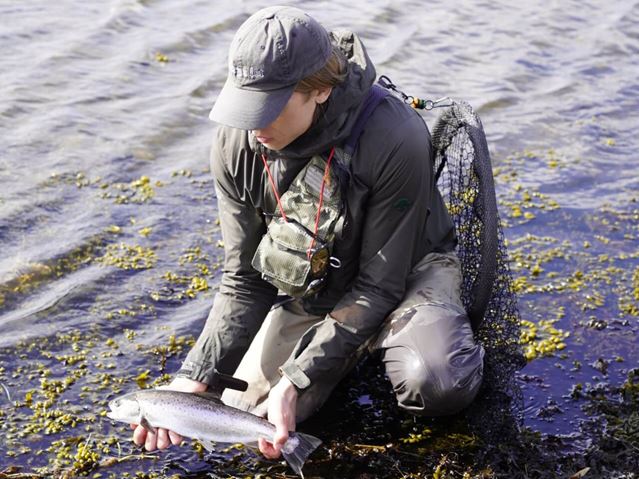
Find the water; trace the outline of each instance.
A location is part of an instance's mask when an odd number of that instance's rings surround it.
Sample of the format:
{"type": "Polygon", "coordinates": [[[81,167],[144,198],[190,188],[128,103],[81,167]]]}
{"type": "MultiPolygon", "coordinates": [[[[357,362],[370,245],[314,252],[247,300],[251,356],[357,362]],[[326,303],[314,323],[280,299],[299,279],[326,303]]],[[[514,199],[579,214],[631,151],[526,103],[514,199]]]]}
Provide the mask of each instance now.
{"type": "MultiPolygon", "coordinates": [[[[215,292],[222,253],[215,199],[208,166],[208,152],[214,128],[206,116],[226,77],[226,51],[235,30],[261,2],[148,0],[99,2],[0,1],[0,243],[0,380],[22,406],[5,414],[5,422],[24,429],[34,415],[25,397],[33,390],[33,403],[45,398],[46,380],[62,379],[75,370],[77,380],[52,396],[60,408],[76,412],[86,430],[92,430],[91,413],[99,410],[80,395],[84,386],[107,397],[115,390],[135,387],[134,378],[149,370],[149,383],[161,374],[173,372],[188,348],[188,340],[199,333],[215,292]],[[152,267],[128,270],[108,263],[143,255],[152,267]]],[[[638,266],[639,132],[639,4],[636,0],[505,2],[470,0],[453,5],[449,2],[296,2],[330,29],[348,28],[360,33],[377,68],[409,94],[427,98],[447,96],[468,100],[483,119],[495,168],[502,220],[519,260],[512,263],[516,277],[527,276],[533,286],[554,285],[553,290],[521,292],[522,317],[532,321],[557,318],[556,327],[569,333],[565,351],[534,360],[522,371],[526,425],[546,433],[572,434],[583,416],[579,402],[566,397],[574,383],[620,385],[638,357],[637,311],[623,307],[639,303],[632,276],[638,266]],[[556,289],[562,281],[567,285],[577,269],[587,274],[582,288],[556,289]],[[533,201],[522,205],[536,216],[528,220],[513,213],[522,202],[522,191],[531,193],[533,201]],[[590,365],[600,357],[610,363],[605,374],[590,365]],[[531,277],[529,264],[541,261],[542,274],[531,277]],[[516,242],[530,234],[555,240],[516,242]],[[603,330],[587,325],[592,320],[606,321],[603,330]]],[[[75,434],[63,432],[8,439],[0,450],[0,464],[47,465],[54,453],[7,455],[21,447],[47,449],[53,440],[75,434]]],[[[100,432],[126,434],[99,418],[100,432]]],[[[435,113],[425,113],[426,122],[433,124],[435,113]]]]}

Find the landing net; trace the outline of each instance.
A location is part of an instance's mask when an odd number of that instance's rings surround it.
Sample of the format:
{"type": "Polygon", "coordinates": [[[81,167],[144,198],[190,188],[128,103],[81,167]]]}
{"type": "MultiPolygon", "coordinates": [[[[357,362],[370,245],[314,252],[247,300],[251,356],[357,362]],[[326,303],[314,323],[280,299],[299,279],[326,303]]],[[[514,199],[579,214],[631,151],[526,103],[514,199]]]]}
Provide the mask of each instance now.
{"type": "Polygon", "coordinates": [[[484,393],[501,392],[512,398],[519,398],[515,382],[515,372],[523,366],[524,361],[519,341],[520,333],[520,320],[506,248],[497,208],[491,164],[485,136],[481,122],[471,107],[463,101],[455,101],[440,114],[432,129],[432,137],[435,154],[434,169],[437,183],[454,222],[458,239],[457,252],[460,258],[463,278],[462,299],[471,320],[476,337],[486,349],[484,383],[484,393]]]}

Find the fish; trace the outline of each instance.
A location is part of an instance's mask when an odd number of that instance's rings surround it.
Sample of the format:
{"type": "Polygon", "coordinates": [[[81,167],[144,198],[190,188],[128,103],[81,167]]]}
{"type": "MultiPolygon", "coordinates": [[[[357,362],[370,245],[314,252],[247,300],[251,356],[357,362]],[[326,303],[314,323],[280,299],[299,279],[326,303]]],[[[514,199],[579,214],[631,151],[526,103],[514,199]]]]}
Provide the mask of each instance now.
{"type": "MultiPolygon", "coordinates": [[[[210,393],[193,393],[161,389],[144,389],[125,394],[110,401],[107,417],[115,421],[139,424],[148,431],[155,433],[157,428],[163,428],[173,431],[182,436],[200,441],[207,450],[211,451],[216,443],[242,443],[248,445],[255,445],[260,437],[271,441],[275,432],[275,426],[263,418],[248,412],[223,404],[217,395],[210,393]]],[[[290,467],[303,479],[302,467],[310,455],[323,441],[311,435],[292,431],[282,449],[282,455],[290,467]]]]}

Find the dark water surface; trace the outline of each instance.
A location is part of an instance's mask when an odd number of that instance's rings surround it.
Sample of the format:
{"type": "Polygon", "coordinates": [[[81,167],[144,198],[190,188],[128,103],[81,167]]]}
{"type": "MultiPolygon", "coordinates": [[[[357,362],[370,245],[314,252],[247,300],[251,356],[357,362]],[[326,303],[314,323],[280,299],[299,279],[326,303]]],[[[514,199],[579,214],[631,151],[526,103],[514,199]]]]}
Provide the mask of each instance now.
{"type": "MultiPolygon", "coordinates": [[[[214,127],[206,116],[226,77],[226,50],[236,28],[253,12],[266,4],[256,2],[151,0],[97,2],[0,0],[0,378],[11,398],[0,398],[0,467],[15,466],[24,471],[88,471],[97,462],[138,452],[127,440],[128,431],[102,417],[106,401],[119,392],[166,381],[162,374],[173,373],[201,328],[217,288],[222,251],[208,153],[214,127]]],[[[530,362],[520,373],[526,431],[565,438],[557,456],[588,451],[596,434],[583,426],[591,415],[585,403],[598,396],[623,403],[619,389],[638,366],[639,255],[639,1],[488,2],[478,0],[463,2],[295,2],[331,29],[348,28],[360,33],[380,74],[388,75],[409,94],[427,98],[447,96],[468,100],[482,117],[492,155],[502,218],[510,248],[530,362]]],[[[205,463],[190,460],[196,452],[187,447],[149,459],[140,458],[97,469],[106,477],[139,470],[161,474],[193,473],[236,455],[236,450],[223,451],[205,463]]],[[[636,477],[626,465],[613,463],[609,477],[636,477]]],[[[374,395],[355,400],[353,408],[375,405],[374,395]]],[[[429,463],[422,468],[411,466],[415,474],[432,473],[429,463]]],[[[387,477],[406,477],[399,467],[387,477]]],[[[431,125],[437,114],[430,111],[424,118],[431,125]]],[[[629,443],[639,450],[635,434],[629,443]]],[[[321,414],[331,425],[330,412],[321,414]]]]}

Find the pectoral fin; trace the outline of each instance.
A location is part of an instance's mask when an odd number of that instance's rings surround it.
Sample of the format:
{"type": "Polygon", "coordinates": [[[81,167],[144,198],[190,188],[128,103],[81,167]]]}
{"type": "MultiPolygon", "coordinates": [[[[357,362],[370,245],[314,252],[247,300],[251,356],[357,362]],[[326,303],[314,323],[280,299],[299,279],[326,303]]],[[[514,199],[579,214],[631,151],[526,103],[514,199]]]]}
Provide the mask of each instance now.
{"type": "Polygon", "coordinates": [[[144,416],[141,415],[139,420],[139,424],[148,432],[150,432],[154,434],[158,433],[157,432],[156,428],[151,425],[144,416]]]}
{"type": "Polygon", "coordinates": [[[212,441],[203,439],[198,439],[198,440],[203,447],[209,452],[215,451],[216,443],[212,441]]]}

